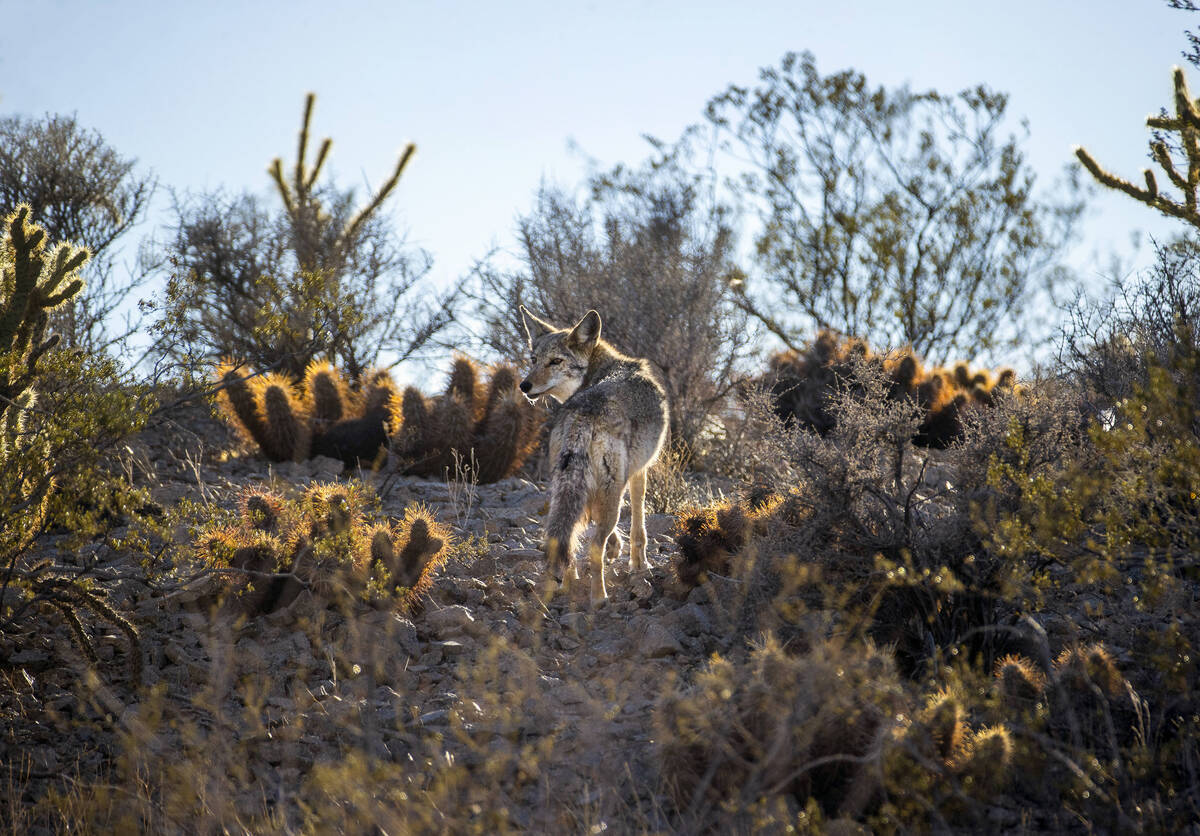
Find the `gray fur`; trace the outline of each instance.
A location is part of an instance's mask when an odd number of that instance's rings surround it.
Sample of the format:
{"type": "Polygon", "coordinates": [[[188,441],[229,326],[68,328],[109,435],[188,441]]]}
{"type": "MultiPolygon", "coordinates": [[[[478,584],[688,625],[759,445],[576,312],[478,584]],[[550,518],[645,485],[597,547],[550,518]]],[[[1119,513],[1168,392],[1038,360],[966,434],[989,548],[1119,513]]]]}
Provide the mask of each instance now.
{"type": "Polygon", "coordinates": [[[561,581],[573,561],[581,529],[588,518],[596,525],[589,547],[592,602],[605,599],[604,564],[618,557],[621,545],[616,528],[623,493],[629,487],[631,503],[630,561],[634,571],[645,566],[644,492],[646,470],[655,462],[665,443],[668,426],[667,394],[646,360],[624,356],[600,338],[601,316],[590,310],[573,329],[556,329],[520,308],[529,342],[531,368],[520,387],[531,398],[547,396],[562,402],[549,436],[551,480],[545,551],[553,580],[561,581]]]}

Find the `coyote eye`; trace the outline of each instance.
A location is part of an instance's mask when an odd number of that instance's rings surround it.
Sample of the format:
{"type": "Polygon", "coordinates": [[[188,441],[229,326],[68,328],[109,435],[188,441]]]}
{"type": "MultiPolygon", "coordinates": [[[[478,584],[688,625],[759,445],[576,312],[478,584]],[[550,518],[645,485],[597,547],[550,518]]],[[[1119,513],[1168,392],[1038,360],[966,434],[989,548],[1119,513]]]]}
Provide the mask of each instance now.
{"type": "Polygon", "coordinates": [[[561,358],[554,358],[548,361],[547,366],[554,366],[562,363],[561,358]]]}

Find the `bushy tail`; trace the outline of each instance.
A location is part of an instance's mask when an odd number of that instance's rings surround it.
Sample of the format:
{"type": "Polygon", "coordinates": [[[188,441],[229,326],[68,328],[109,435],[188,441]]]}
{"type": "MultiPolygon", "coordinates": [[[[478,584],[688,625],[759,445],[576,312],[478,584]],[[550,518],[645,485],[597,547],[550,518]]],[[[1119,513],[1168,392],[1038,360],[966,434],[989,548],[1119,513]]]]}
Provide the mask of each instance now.
{"type": "Polygon", "coordinates": [[[557,461],[552,463],[551,491],[549,512],[546,527],[546,555],[550,567],[569,567],[576,551],[581,523],[590,491],[591,469],[586,445],[564,449],[560,453],[557,461]]]}

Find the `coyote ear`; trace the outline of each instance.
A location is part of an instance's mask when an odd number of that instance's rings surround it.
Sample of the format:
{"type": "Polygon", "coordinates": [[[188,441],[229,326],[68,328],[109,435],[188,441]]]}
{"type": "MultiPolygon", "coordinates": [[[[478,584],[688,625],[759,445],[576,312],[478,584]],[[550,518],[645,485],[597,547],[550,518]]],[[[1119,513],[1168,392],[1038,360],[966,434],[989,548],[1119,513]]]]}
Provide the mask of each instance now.
{"type": "Polygon", "coordinates": [[[599,314],[594,310],[590,310],[573,329],[568,336],[568,344],[577,347],[591,347],[599,340],[601,329],[601,320],[599,314]]]}
{"type": "Polygon", "coordinates": [[[533,315],[521,304],[519,307],[523,326],[530,344],[535,340],[543,336],[556,330],[553,326],[539,319],[533,315]]]}

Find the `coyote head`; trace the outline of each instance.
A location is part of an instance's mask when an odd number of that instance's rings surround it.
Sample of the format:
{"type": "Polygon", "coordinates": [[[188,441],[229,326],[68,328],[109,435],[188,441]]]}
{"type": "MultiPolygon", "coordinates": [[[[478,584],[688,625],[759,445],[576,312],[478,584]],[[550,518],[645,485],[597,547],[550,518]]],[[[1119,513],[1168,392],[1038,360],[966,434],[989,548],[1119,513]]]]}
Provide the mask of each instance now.
{"type": "Polygon", "coordinates": [[[521,305],[520,310],[528,340],[530,368],[519,388],[530,399],[548,395],[561,402],[567,400],[582,384],[593,350],[599,342],[601,327],[600,315],[595,311],[590,311],[571,329],[558,329],[533,316],[521,305]]]}

